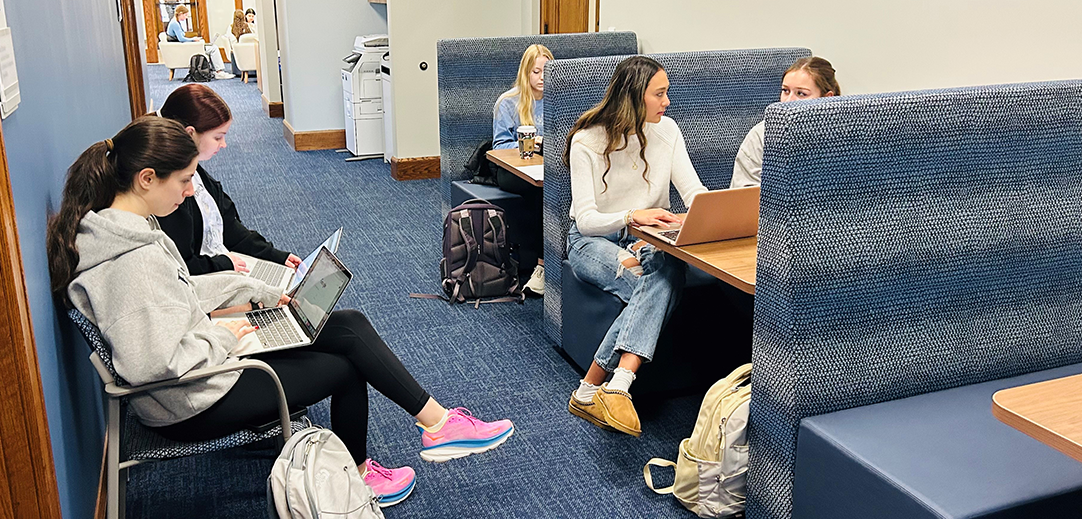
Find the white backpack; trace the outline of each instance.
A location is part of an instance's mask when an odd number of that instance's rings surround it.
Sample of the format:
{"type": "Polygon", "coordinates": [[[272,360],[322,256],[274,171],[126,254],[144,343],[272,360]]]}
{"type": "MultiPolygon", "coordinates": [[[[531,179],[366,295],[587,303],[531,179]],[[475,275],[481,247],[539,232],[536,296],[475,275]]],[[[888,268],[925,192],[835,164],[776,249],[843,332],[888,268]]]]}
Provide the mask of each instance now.
{"type": "Polygon", "coordinates": [[[745,364],[711,387],[703,400],[692,435],[680,442],[678,462],[657,458],[649,460],[643,471],[647,486],[659,494],[673,494],[681,504],[704,519],[730,516],[744,510],[746,491],[746,475],[748,463],[748,449],[746,431],[749,414],[751,364],[745,364]],[[654,487],[650,470],[651,465],[661,467],[675,467],[675,480],[672,486],[659,489],[654,487]]]}
{"type": "Polygon", "coordinates": [[[379,508],[378,498],[370,487],[364,482],[357,465],[341,440],[330,430],[312,426],[295,433],[286,444],[275,462],[267,483],[268,488],[269,514],[272,519],[383,519],[384,515],[379,508]]]}

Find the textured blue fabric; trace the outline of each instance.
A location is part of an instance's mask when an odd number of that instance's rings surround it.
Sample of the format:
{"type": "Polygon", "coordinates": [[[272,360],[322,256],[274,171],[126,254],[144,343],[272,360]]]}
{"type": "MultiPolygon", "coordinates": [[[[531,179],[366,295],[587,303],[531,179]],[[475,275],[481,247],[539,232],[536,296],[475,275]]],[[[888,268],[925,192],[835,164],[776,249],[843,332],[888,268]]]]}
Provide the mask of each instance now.
{"type": "Polygon", "coordinates": [[[767,109],[759,232],[750,434],[748,518],[785,518],[792,513],[792,481],[799,422],[805,417],[1082,361],[1082,184],[1082,81],[1057,82],[856,96],[774,104],[767,109]]]}
{"type": "Polygon", "coordinates": [[[597,32],[599,33],[531,35],[489,38],[446,39],[437,41],[441,186],[441,197],[444,212],[450,208],[450,182],[467,178],[463,166],[477,146],[492,138],[494,104],[499,96],[513,85],[523,53],[530,44],[543,44],[558,58],[574,58],[637,53],[637,40],[634,32],[597,32]]]}
{"type": "MultiPolygon", "coordinates": [[[[781,48],[677,53],[649,55],[665,66],[670,82],[669,96],[672,104],[665,112],[681,127],[691,160],[703,184],[709,189],[728,188],[737,149],[749,129],[763,119],[763,111],[770,103],[778,100],[782,75],[793,62],[810,54],[810,50],[799,48],[781,48]]],[[[568,131],[581,114],[601,100],[616,66],[625,56],[550,61],[546,66],[545,85],[545,148],[544,255],[546,259],[545,333],[553,341],[560,344],[562,315],[560,260],[564,258],[570,220],[568,215],[571,201],[569,170],[562,162],[568,131]]],[[[674,211],[683,211],[683,203],[673,188],[671,198],[674,211]]]]}
{"type": "Polygon", "coordinates": [[[1082,363],[1020,376],[959,387],[807,418],[800,423],[794,494],[794,517],[832,519],[876,517],[881,519],[954,518],[1015,518],[1075,516],[1082,508],[1082,464],[997,420],[990,411],[992,394],[1002,389],[1082,373],[1082,363]]]}

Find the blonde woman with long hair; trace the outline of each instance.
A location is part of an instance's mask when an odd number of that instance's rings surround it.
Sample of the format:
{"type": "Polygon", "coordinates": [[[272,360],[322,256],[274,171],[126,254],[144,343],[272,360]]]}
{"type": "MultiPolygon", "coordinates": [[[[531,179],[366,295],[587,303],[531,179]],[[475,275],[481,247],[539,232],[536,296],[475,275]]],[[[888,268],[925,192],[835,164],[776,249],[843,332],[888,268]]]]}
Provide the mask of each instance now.
{"type": "Polygon", "coordinates": [[[670,104],[667,94],[669,83],[666,72],[658,62],[645,56],[633,56],[618,63],[602,102],[584,113],[570,130],[563,159],[570,169],[572,198],[567,258],[576,276],[618,297],[627,304],[605,335],[586,374],[569,401],[569,412],[602,428],[639,436],[642,428],[629,391],[639,366],[652,359],[660,332],[677,301],[685,281],[687,264],[631,236],[628,227],[642,225],[667,227],[681,220],[669,211],[670,184],[674,185],[688,207],[698,193],[706,192],[690,160],[682,133],[676,123],[663,115],[670,104]],[[613,373],[612,380],[603,384],[608,373],[613,373]]]}
{"type": "MultiPolygon", "coordinates": [[[[537,136],[543,136],[543,73],[545,63],[554,58],[550,50],[543,45],[533,44],[528,47],[523,54],[514,86],[499,97],[494,107],[492,149],[507,149],[517,147],[517,128],[522,125],[535,126],[537,136]]],[[[542,252],[542,233],[543,191],[501,168],[497,168],[496,179],[501,189],[521,195],[524,201],[525,210],[522,216],[522,243],[518,243],[520,266],[523,274],[533,271],[524,287],[525,291],[539,296],[544,294],[544,272],[542,252]]]]}

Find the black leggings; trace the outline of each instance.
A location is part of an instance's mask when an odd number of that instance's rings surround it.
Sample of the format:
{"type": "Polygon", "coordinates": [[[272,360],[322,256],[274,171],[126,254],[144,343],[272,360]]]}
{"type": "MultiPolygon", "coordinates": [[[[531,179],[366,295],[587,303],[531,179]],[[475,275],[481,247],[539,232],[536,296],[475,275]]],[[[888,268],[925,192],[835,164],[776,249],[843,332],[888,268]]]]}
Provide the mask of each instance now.
{"type": "Polygon", "coordinates": [[[520,195],[523,199],[524,214],[516,215],[521,223],[522,229],[512,231],[519,242],[520,271],[531,272],[538,263],[539,258],[543,258],[543,189],[532,185],[505,169],[499,168],[496,176],[498,185],[502,190],[520,195]]]}
{"type": "MultiPolygon", "coordinates": [[[[357,310],[343,310],[332,313],[316,341],[308,346],[253,356],[267,363],[275,370],[282,384],[291,409],[309,406],[331,396],[331,419],[334,432],[340,437],[358,464],[365,460],[368,416],[368,383],[413,416],[418,415],[430,397],[382,340],[364,315],[357,310]]],[[[208,409],[179,423],[154,429],[165,437],[180,441],[203,441],[227,435],[244,428],[265,424],[278,419],[277,394],[272,381],[264,371],[245,369],[231,390],[208,409]]]]}

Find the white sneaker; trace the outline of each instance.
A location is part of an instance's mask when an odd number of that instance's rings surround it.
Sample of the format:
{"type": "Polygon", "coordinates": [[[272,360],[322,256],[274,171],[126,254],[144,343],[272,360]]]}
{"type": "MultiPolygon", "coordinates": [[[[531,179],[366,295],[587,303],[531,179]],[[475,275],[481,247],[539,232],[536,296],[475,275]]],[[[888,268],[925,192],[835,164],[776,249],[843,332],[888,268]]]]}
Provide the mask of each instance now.
{"type": "Polygon", "coordinates": [[[225,79],[231,79],[235,77],[237,77],[233,74],[222,71],[219,71],[215,73],[215,78],[220,80],[225,79]]]}
{"type": "Polygon", "coordinates": [[[530,278],[525,285],[524,288],[539,296],[544,296],[544,269],[543,265],[537,265],[534,270],[530,278]]]}

